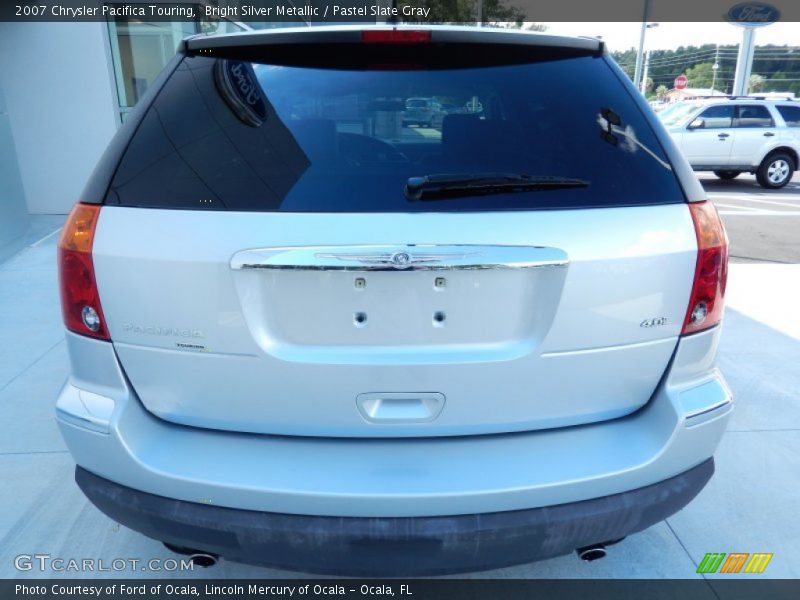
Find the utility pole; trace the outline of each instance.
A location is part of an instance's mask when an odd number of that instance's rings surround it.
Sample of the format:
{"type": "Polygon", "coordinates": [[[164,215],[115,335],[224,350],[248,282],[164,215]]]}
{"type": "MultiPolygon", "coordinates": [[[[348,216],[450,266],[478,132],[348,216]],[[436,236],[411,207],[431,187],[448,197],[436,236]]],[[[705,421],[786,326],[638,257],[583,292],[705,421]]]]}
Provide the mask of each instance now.
{"type": "Polygon", "coordinates": [[[483,13],[483,0],[476,0],[476,8],[477,18],[476,27],[482,27],[483,13]]]}
{"type": "Polygon", "coordinates": [[[714,94],[716,81],[717,73],[720,67],[719,62],[719,43],[716,46],[715,58],[714,63],[712,67],[713,74],[712,75],[712,81],[711,90],[713,96],[714,94]]]}
{"type": "Polygon", "coordinates": [[[751,74],[755,45],[754,41],[755,35],[755,27],[749,26],[745,26],[743,29],[742,41],[740,45],[737,60],[737,64],[732,93],[735,96],[743,96],[748,93],[749,83],[749,79],[751,74]]]}
{"type": "Polygon", "coordinates": [[[640,87],[640,91],[642,94],[646,94],[646,90],[649,71],[650,59],[650,50],[646,51],[642,80],[640,87]]]}
{"type": "Polygon", "coordinates": [[[649,4],[650,0],[644,0],[642,23],[640,34],[639,48],[636,59],[634,77],[633,82],[637,89],[639,89],[641,78],[642,67],[645,38],[647,27],[647,19],[649,11],[649,4]]]}

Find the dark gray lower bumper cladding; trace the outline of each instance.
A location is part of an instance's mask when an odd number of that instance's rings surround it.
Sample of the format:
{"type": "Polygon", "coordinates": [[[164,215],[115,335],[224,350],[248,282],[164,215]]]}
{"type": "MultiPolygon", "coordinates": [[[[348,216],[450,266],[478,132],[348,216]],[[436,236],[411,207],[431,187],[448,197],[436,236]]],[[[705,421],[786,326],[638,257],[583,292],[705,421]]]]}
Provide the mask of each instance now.
{"type": "Polygon", "coordinates": [[[78,467],[75,481],[91,501],[110,518],[149,537],[177,546],[215,554],[235,561],[320,574],[363,576],[420,576],[498,568],[566,554],[575,549],[625,537],[642,530],[670,516],[688,504],[706,484],[715,470],[712,458],[688,471],[656,484],[618,494],[573,503],[533,509],[470,515],[424,517],[344,517],[308,516],[251,511],[181,501],[145,493],[106,480],[78,467]]]}

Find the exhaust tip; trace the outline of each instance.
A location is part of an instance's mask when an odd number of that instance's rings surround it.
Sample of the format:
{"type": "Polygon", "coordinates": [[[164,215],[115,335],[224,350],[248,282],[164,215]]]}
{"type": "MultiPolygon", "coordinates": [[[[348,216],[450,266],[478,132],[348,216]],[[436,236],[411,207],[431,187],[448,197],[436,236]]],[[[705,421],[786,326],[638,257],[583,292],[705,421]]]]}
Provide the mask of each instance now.
{"type": "Polygon", "coordinates": [[[204,568],[209,568],[214,566],[218,561],[218,556],[206,553],[198,553],[190,555],[189,559],[192,563],[194,565],[204,568]]]}
{"type": "Polygon", "coordinates": [[[604,558],[607,554],[605,546],[601,544],[589,546],[576,549],[576,553],[581,560],[585,562],[590,562],[604,558]]]}
{"type": "Polygon", "coordinates": [[[188,556],[192,564],[204,568],[209,568],[217,564],[219,558],[218,555],[200,550],[179,546],[166,542],[162,542],[166,548],[173,552],[181,555],[188,556]]]}

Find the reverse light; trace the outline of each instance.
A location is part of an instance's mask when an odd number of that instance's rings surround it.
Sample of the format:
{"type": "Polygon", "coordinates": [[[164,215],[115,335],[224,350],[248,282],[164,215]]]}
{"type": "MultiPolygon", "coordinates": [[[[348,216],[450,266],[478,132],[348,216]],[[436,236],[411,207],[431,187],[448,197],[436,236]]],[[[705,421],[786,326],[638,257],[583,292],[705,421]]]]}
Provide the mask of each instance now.
{"type": "Polygon", "coordinates": [[[376,30],[363,30],[361,38],[363,43],[406,44],[429,43],[431,39],[431,32],[426,30],[384,29],[376,30]]]}
{"type": "Polygon", "coordinates": [[[87,328],[94,332],[99,331],[101,324],[100,317],[93,307],[88,305],[83,307],[81,314],[83,323],[87,328]]]}
{"type": "Polygon", "coordinates": [[[724,305],[724,297],[727,278],[728,252],[728,240],[717,210],[710,201],[688,204],[693,219],[698,245],[698,253],[692,290],[682,330],[683,335],[696,333],[717,325],[721,321],[724,305]]]}
{"type": "Polygon", "coordinates": [[[59,240],[58,251],[59,280],[63,321],[67,329],[76,333],[104,340],[110,340],[103,313],[97,288],[92,256],[93,239],[101,206],[89,204],[77,203],[67,218],[59,240]]]}

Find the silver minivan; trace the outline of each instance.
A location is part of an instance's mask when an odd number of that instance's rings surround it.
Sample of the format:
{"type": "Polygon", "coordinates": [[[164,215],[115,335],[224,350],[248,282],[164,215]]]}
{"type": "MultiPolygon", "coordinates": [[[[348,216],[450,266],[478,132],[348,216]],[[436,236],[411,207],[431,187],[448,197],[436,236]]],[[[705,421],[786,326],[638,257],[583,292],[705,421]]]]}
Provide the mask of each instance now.
{"type": "Polygon", "coordinates": [[[722,318],[728,243],[717,212],[659,122],[598,40],[471,28],[347,26],[188,38],[113,139],[66,223],[59,245],[60,288],[72,372],[57,401],[58,425],[77,464],[76,481],[86,495],[107,516],[178,551],[319,573],[359,575],[422,575],[499,567],[579,551],[586,558],[602,557],[606,546],[661,521],[689,503],[713,475],[713,455],[732,410],[731,395],[714,362],[722,318]],[[439,131],[403,128],[404,100],[421,97],[483,107],[481,111],[447,114],[439,131]]]}

